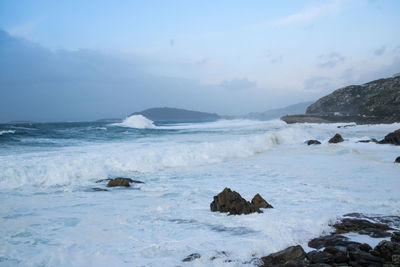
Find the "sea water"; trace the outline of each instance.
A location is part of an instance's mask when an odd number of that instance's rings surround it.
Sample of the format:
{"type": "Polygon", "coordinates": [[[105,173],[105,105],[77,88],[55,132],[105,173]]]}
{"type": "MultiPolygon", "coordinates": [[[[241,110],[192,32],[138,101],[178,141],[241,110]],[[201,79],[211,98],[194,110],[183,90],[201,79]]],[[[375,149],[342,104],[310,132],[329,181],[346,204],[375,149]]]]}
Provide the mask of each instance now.
{"type": "Polygon", "coordinates": [[[400,164],[395,164],[394,159],[400,155],[400,147],[370,143],[357,143],[358,140],[373,138],[381,139],[388,133],[400,128],[400,124],[380,125],[367,125],[338,128],[341,124],[287,124],[279,120],[267,121],[231,120],[197,123],[155,123],[140,115],[115,124],[100,122],[76,123],[45,123],[17,125],[2,124],[0,130],[0,266],[250,266],[256,263],[254,259],[296,244],[306,247],[308,241],[332,230],[329,225],[345,213],[358,212],[373,215],[400,215],[400,164]],[[210,211],[210,201],[227,186],[249,200],[258,192],[275,208],[266,210],[261,214],[232,216],[210,211]],[[100,179],[113,178],[120,176],[140,180],[145,184],[134,184],[129,188],[106,188],[106,183],[95,183],[100,179]],[[342,144],[328,144],[328,139],[338,132],[346,139],[342,144]],[[182,262],[183,257],[198,252],[202,257],[191,262],[182,262]],[[322,145],[308,146],[303,142],[308,139],[319,139],[322,145]],[[95,192],[93,188],[109,189],[95,192]]]}

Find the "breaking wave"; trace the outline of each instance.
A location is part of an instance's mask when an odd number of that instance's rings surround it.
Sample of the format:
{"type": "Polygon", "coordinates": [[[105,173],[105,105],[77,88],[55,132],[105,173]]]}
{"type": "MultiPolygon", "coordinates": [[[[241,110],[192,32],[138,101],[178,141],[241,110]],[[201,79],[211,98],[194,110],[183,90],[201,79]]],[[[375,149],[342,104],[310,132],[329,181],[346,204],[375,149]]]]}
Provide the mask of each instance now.
{"type": "Polygon", "coordinates": [[[9,134],[14,134],[15,132],[15,130],[0,130],[0,135],[9,134]]]}
{"type": "Polygon", "coordinates": [[[112,124],[115,126],[127,127],[131,128],[142,129],[153,129],[157,127],[153,124],[153,121],[149,120],[149,119],[142,115],[133,115],[128,117],[123,121],[124,122],[112,124]]]}

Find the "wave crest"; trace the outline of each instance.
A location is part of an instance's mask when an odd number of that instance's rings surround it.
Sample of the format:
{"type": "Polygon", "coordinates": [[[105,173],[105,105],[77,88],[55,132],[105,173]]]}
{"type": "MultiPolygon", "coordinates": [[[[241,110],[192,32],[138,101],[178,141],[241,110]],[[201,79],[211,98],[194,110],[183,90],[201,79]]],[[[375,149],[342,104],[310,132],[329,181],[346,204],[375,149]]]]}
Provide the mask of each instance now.
{"type": "Polygon", "coordinates": [[[142,115],[133,115],[128,117],[123,121],[124,122],[112,124],[116,126],[117,126],[133,128],[140,129],[153,129],[157,127],[154,125],[152,120],[150,120],[144,116],[142,115]]]}

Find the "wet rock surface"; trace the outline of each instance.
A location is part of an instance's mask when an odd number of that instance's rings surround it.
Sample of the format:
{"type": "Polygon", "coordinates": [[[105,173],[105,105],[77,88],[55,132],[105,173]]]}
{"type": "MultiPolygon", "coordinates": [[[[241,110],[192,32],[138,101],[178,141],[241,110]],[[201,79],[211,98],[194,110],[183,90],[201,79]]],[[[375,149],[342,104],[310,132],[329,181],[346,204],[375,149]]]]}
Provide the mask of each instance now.
{"type": "Polygon", "coordinates": [[[201,257],[202,256],[198,253],[194,253],[189,255],[183,259],[182,258],[182,262],[188,262],[192,261],[201,257]]]}
{"type": "Polygon", "coordinates": [[[321,142],[317,140],[307,140],[305,143],[308,145],[316,145],[321,144],[321,142]]]}
{"type": "Polygon", "coordinates": [[[340,134],[334,134],[336,135],[332,137],[328,142],[331,143],[339,143],[344,141],[344,140],[340,134]]]}
{"type": "Polygon", "coordinates": [[[260,196],[262,195],[256,194],[253,198],[251,202],[255,207],[259,209],[262,208],[273,208],[272,205],[269,204],[265,199],[260,196]]]}
{"type": "Polygon", "coordinates": [[[400,129],[399,129],[395,131],[391,133],[390,133],[384,137],[385,138],[377,143],[381,144],[387,144],[400,145],[400,129]]]}
{"type": "Polygon", "coordinates": [[[337,230],[329,235],[316,238],[309,241],[308,246],[316,249],[307,253],[301,253],[303,250],[301,246],[293,246],[286,249],[261,258],[262,262],[259,266],[353,266],[357,267],[372,266],[391,267],[393,266],[400,267],[400,231],[393,231],[392,225],[398,226],[400,220],[400,216],[383,216],[379,217],[367,216],[358,213],[346,214],[341,221],[331,225],[337,230]],[[346,237],[336,232],[366,234],[373,238],[385,236],[386,238],[390,236],[390,240],[383,240],[374,248],[367,244],[351,241],[346,237]]]}
{"type": "Polygon", "coordinates": [[[255,195],[251,203],[240,196],[242,195],[233,190],[226,188],[216,196],[214,196],[214,200],[211,202],[210,207],[211,211],[216,212],[216,211],[229,213],[231,215],[249,214],[256,212],[261,213],[263,212],[259,209],[264,207],[271,208],[273,207],[265,201],[259,194],[255,195]]]}
{"type": "Polygon", "coordinates": [[[372,139],[364,140],[360,140],[356,143],[368,143],[373,142],[374,143],[378,143],[378,140],[377,140],[373,138],[372,139]]]}
{"type": "Polygon", "coordinates": [[[284,264],[290,261],[301,261],[305,258],[306,254],[302,247],[299,245],[295,246],[293,246],[289,247],[284,250],[277,252],[261,258],[263,265],[261,266],[273,266],[279,264],[284,264]]]}
{"type": "Polygon", "coordinates": [[[138,180],[134,180],[130,178],[118,177],[117,178],[111,179],[105,179],[97,180],[96,183],[100,183],[107,182],[107,187],[130,187],[130,184],[133,183],[145,183],[143,182],[138,180]]]}
{"type": "Polygon", "coordinates": [[[395,159],[395,163],[400,163],[400,156],[395,159]]]}

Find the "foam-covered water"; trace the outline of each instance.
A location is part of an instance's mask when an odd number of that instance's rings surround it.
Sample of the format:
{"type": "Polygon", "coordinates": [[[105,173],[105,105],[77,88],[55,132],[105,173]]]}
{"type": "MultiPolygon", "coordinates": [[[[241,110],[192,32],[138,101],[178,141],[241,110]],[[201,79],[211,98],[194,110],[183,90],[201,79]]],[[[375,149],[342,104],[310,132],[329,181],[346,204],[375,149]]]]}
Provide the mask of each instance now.
{"type": "Polygon", "coordinates": [[[400,124],[355,126],[346,128],[337,128],[340,124],[298,124],[288,125],[279,120],[266,122],[242,120],[179,124],[159,124],[135,118],[135,124],[126,123],[131,117],[120,124],[94,123],[67,123],[20,125],[0,125],[0,167],[0,266],[173,266],[177,265],[218,266],[233,266],[252,265],[251,258],[263,256],[294,244],[306,245],[308,240],[330,230],[328,223],[348,212],[360,212],[370,214],[399,215],[400,211],[400,165],[392,162],[400,153],[397,146],[357,143],[359,139],[372,138],[381,139],[389,132],[400,128],[400,124]],[[229,187],[248,199],[258,192],[275,207],[258,214],[235,216],[210,212],[209,205],[215,195],[225,187],[229,187]],[[131,177],[145,182],[128,189],[113,188],[106,192],[94,192],[92,188],[106,188],[104,183],[96,183],[97,180],[117,176],[131,177]],[[346,141],[339,144],[328,144],[328,139],[336,133],[342,134],[346,141]],[[201,253],[201,258],[189,263],[181,263],[182,258],[192,253],[201,253]],[[321,139],[321,146],[308,146],[303,143],[308,139],[321,139]]]}

